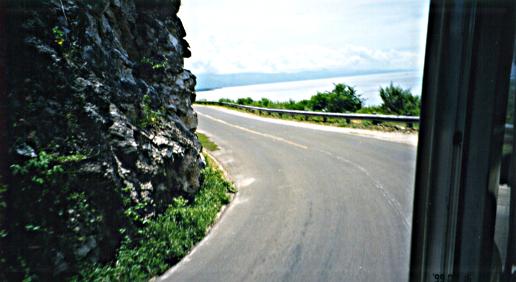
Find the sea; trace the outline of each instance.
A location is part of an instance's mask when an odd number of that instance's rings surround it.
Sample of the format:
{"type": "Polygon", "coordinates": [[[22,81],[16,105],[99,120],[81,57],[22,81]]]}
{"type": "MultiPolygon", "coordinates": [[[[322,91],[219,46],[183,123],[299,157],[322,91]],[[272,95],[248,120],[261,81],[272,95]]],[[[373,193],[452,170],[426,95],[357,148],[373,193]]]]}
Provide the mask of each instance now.
{"type": "Polygon", "coordinates": [[[241,98],[249,97],[254,100],[258,100],[262,98],[267,98],[273,101],[287,101],[291,99],[297,101],[309,98],[319,92],[330,91],[334,88],[334,84],[343,83],[355,87],[358,93],[364,100],[365,106],[380,105],[382,101],[379,95],[379,91],[380,87],[385,87],[392,83],[405,89],[410,89],[412,94],[420,96],[422,87],[422,75],[416,71],[405,71],[403,72],[393,72],[328,78],[309,80],[270,83],[241,86],[229,87],[197,92],[197,100],[217,101],[221,98],[228,98],[234,100],[241,98]]]}

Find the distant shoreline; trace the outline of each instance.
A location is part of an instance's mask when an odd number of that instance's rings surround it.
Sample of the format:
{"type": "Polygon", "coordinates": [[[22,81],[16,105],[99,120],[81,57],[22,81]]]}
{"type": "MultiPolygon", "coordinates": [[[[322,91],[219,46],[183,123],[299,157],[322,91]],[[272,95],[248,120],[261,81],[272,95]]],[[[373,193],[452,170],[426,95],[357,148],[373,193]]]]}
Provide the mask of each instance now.
{"type": "Polygon", "coordinates": [[[220,89],[224,87],[220,87],[218,88],[207,88],[195,89],[196,92],[204,92],[220,89]]]}
{"type": "Polygon", "coordinates": [[[410,69],[395,69],[393,70],[382,70],[360,71],[353,72],[345,71],[315,71],[295,73],[279,73],[275,74],[267,73],[252,73],[230,74],[198,74],[197,77],[198,85],[204,85],[196,89],[196,92],[203,92],[230,87],[247,86],[288,82],[305,81],[336,78],[345,76],[350,77],[368,75],[383,74],[405,72],[413,72],[418,70],[410,69]]]}

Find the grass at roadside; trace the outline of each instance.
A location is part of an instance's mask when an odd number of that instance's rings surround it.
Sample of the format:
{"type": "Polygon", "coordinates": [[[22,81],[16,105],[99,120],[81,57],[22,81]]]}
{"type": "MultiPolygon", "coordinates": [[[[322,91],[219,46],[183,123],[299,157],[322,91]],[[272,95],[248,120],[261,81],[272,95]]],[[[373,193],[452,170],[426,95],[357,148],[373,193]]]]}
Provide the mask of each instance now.
{"type": "Polygon", "coordinates": [[[231,198],[231,194],[236,192],[234,186],[224,178],[222,173],[206,155],[207,167],[201,172],[204,180],[201,188],[193,200],[189,201],[182,197],[177,197],[164,214],[148,222],[143,229],[139,232],[140,236],[137,241],[127,238],[123,241],[117,256],[116,263],[108,266],[100,266],[83,271],[77,281],[147,281],[152,277],[163,273],[183,258],[197,243],[203,239],[209,228],[214,222],[223,205],[228,204],[231,198]]]}
{"type": "Polygon", "coordinates": [[[350,120],[349,122],[341,118],[327,118],[326,121],[321,117],[307,117],[299,115],[285,115],[287,114],[280,115],[276,113],[267,114],[255,111],[251,111],[220,105],[214,107],[222,107],[231,110],[258,115],[260,116],[279,119],[311,123],[316,124],[351,128],[375,130],[387,132],[418,133],[419,125],[418,123],[414,123],[412,128],[409,128],[406,123],[396,122],[381,122],[377,123],[367,120],[350,120]]]}
{"type": "Polygon", "coordinates": [[[209,151],[215,151],[219,149],[217,145],[213,142],[204,134],[197,132],[197,135],[199,140],[203,147],[209,151]]]}

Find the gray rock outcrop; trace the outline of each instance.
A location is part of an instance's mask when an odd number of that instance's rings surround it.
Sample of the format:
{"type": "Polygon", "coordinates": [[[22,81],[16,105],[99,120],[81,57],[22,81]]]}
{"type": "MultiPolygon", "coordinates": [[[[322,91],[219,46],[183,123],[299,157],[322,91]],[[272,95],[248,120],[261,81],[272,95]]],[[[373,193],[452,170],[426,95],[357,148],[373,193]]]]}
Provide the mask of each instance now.
{"type": "Polygon", "coordinates": [[[195,98],[195,76],[183,68],[183,58],[190,56],[183,26],[177,15],[180,0],[56,0],[24,1],[12,0],[7,2],[7,44],[10,162],[16,168],[7,179],[9,192],[7,215],[7,256],[13,271],[28,266],[45,279],[56,279],[77,271],[82,262],[106,262],[112,260],[122,238],[136,229],[143,219],[161,214],[176,195],[191,196],[200,188],[201,147],[195,135],[197,117],[191,106],[195,98]],[[27,257],[30,251],[31,260],[19,262],[17,257],[27,257]]]}

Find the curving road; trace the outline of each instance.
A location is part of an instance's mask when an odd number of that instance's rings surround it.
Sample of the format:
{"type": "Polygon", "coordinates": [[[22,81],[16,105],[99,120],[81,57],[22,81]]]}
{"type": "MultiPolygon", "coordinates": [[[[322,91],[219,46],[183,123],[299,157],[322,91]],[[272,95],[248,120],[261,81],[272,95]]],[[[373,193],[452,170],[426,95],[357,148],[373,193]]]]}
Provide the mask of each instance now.
{"type": "Polygon", "coordinates": [[[408,281],[410,227],[413,193],[416,146],[342,133],[293,126],[254,118],[213,107],[195,106],[199,116],[199,130],[210,136],[222,149],[213,154],[228,171],[239,188],[237,196],[208,236],[180,263],[161,277],[163,281],[397,281],[408,281]]]}

